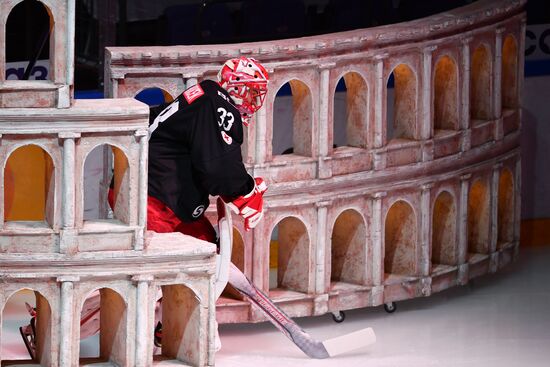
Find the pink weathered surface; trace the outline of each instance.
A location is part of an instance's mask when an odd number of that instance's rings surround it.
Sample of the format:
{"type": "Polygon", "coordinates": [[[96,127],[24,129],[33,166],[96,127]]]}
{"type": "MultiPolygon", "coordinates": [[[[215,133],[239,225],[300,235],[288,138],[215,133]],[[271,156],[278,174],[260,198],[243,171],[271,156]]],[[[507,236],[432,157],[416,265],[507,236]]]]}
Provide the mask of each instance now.
{"type": "MultiPolygon", "coordinates": [[[[21,81],[5,80],[5,52],[0,53],[0,177],[2,192],[0,196],[0,311],[20,291],[25,289],[34,291],[32,304],[36,307],[36,359],[25,364],[53,367],[90,364],[128,366],[150,366],[158,363],[178,365],[209,366],[214,364],[214,296],[215,246],[181,234],[164,234],[146,233],[148,107],[132,98],[72,101],[74,38],[74,0],[41,0],[54,28],[50,38],[50,81],[21,81]],[[44,220],[7,221],[6,217],[7,162],[15,151],[24,146],[38,147],[46,159],[45,187],[35,186],[46,193],[44,220]],[[101,218],[93,220],[84,219],[84,182],[86,162],[96,147],[103,152],[102,181],[99,194],[101,218]],[[83,315],[99,318],[99,357],[91,360],[79,358],[81,312],[88,296],[98,293],[100,309],[83,315]],[[158,357],[153,358],[153,337],[155,308],[160,291],[164,298],[163,319],[168,326],[165,331],[166,342],[158,357]],[[109,213],[106,197],[113,176],[115,204],[113,211],[109,213]]],[[[0,49],[5,50],[5,28],[7,17],[20,0],[0,1],[0,49]]],[[[0,341],[2,337],[4,317],[0,317],[0,341]]],[[[26,363],[2,360],[1,365],[26,363]]],[[[19,171],[12,169],[10,179],[19,171]]],[[[82,330],[85,337],[91,330],[82,330]]]]}
{"type": "MultiPolygon", "coordinates": [[[[107,95],[127,98],[146,88],[159,87],[173,97],[202,79],[214,79],[220,64],[228,58],[243,55],[259,59],[270,71],[270,84],[265,106],[248,132],[243,153],[250,171],[268,181],[265,218],[251,234],[244,232],[239,220],[234,222],[245,243],[237,257],[244,259],[242,270],[284,307],[289,314],[299,316],[373,305],[430,294],[466,282],[471,278],[498,269],[500,263],[509,263],[518,244],[520,158],[518,153],[520,121],[518,111],[521,95],[525,22],[524,1],[481,1],[455,10],[411,22],[326,35],[259,43],[220,45],[108,48],[106,55],[107,95]],[[278,90],[289,82],[292,93],[293,154],[278,155],[273,152],[275,101],[278,90]],[[341,77],[346,85],[346,116],[335,116],[335,89],[341,77]],[[348,140],[344,146],[334,147],[334,128],[343,119],[348,140]],[[350,213],[355,229],[363,228],[353,241],[342,239],[350,213]],[[500,176],[510,171],[513,183],[506,189],[509,194],[499,194],[500,176]],[[481,179],[487,192],[482,202],[470,188],[481,179]],[[513,231],[501,245],[502,220],[509,224],[513,231]],[[395,83],[393,91],[386,87],[391,74],[395,83]],[[273,239],[278,243],[278,250],[269,250],[273,239]],[[349,267],[352,277],[341,272],[349,267]],[[270,269],[270,260],[278,265],[270,269]]],[[[264,319],[246,307],[246,303],[228,296],[217,303],[221,322],[259,321],[264,319]]]]}

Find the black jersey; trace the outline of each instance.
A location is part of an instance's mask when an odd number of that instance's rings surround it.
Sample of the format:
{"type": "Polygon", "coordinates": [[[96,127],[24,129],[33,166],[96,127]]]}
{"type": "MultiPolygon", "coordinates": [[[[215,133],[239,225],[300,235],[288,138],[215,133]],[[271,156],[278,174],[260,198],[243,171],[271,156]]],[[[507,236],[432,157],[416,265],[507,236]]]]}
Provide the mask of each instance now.
{"type": "Polygon", "coordinates": [[[228,93],[214,81],[205,80],[185,91],[171,103],[151,109],[149,131],[148,194],[160,200],[166,205],[183,221],[191,221],[199,217],[209,205],[209,195],[219,195],[235,197],[249,193],[254,188],[254,182],[245,169],[242,159],[240,147],[243,141],[243,132],[241,116],[233,104],[228,93]]]}

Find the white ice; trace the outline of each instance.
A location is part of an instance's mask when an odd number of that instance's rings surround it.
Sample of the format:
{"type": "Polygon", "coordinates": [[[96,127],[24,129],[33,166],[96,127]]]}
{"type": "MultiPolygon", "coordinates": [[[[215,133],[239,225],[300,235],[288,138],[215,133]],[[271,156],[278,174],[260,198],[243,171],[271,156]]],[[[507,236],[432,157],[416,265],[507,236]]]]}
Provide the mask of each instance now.
{"type": "Polygon", "coordinates": [[[370,346],[326,360],[313,360],[308,358],[284,336],[268,323],[242,325],[220,325],[222,348],[216,355],[216,366],[221,367],[290,367],[327,366],[350,367],[428,367],[432,366],[453,367],[550,367],[550,247],[521,249],[518,261],[495,274],[484,276],[473,281],[470,285],[451,289],[425,298],[399,302],[395,313],[387,314],[382,307],[346,311],[346,320],[340,324],[333,323],[331,315],[296,319],[300,326],[317,339],[323,340],[371,326],[377,335],[377,342],[370,346]]]}

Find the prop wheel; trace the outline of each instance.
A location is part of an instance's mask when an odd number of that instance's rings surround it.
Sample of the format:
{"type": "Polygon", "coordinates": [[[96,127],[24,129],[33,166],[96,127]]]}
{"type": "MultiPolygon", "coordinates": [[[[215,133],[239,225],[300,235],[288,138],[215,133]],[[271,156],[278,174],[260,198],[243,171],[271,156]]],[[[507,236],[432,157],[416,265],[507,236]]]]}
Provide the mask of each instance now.
{"type": "Polygon", "coordinates": [[[340,312],[334,312],[332,313],[332,317],[334,322],[339,323],[343,322],[345,319],[345,313],[342,311],[338,311],[340,312]]]}
{"type": "Polygon", "coordinates": [[[388,313],[392,313],[396,311],[396,306],[395,302],[390,302],[392,303],[385,303],[384,306],[384,310],[388,313]]]}

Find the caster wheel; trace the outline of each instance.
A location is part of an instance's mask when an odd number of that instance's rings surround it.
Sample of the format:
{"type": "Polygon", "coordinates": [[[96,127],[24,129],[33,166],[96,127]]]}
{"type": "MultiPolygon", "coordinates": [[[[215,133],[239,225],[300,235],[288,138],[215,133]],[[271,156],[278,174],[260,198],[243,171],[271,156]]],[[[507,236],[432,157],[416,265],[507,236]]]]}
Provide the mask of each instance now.
{"type": "Polygon", "coordinates": [[[396,306],[395,302],[390,302],[392,303],[388,303],[384,304],[384,310],[388,313],[392,313],[396,311],[396,306]]]}
{"type": "Polygon", "coordinates": [[[345,314],[343,311],[339,311],[339,312],[332,313],[332,317],[334,322],[339,323],[343,322],[345,319],[345,314]]]}

